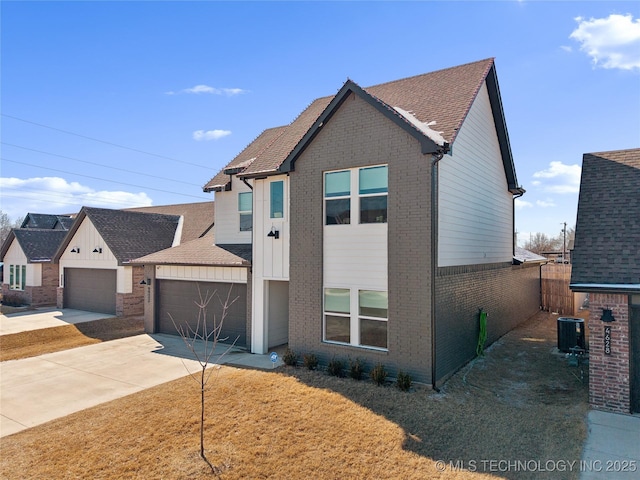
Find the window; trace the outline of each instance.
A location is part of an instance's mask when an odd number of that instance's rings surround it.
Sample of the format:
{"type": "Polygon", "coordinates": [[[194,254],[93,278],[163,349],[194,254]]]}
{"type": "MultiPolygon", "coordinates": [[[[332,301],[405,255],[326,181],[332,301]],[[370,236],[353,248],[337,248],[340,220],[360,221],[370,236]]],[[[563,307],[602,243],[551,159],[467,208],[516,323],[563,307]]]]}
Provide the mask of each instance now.
{"type": "Polygon", "coordinates": [[[331,172],[325,173],[325,225],[345,224],[349,224],[351,215],[350,199],[351,185],[351,171],[347,171],[331,172]]]}
{"type": "Polygon", "coordinates": [[[350,343],[350,289],[326,288],[324,294],[325,340],[344,343],[350,343]]]}
{"type": "Polygon", "coordinates": [[[239,221],[240,231],[252,231],[252,192],[242,192],[238,194],[238,201],[239,221]]]}
{"type": "Polygon", "coordinates": [[[25,290],[26,282],[26,265],[10,265],[9,268],[10,273],[9,288],[13,290],[25,290]]]}
{"type": "Polygon", "coordinates": [[[378,167],[362,168],[359,171],[360,217],[360,223],[387,223],[387,203],[388,181],[388,166],[376,166],[378,167]]]}
{"type": "Polygon", "coordinates": [[[387,349],[388,343],[387,321],[388,317],[388,295],[386,291],[361,290],[353,290],[341,288],[324,288],[324,341],[343,343],[358,346],[387,349]],[[357,313],[351,311],[351,298],[355,294],[358,307],[357,313]],[[358,337],[353,338],[351,331],[358,337]]]}
{"type": "Polygon", "coordinates": [[[357,223],[363,224],[376,223],[387,223],[388,173],[388,166],[365,167],[353,170],[353,187],[351,170],[332,172],[325,172],[325,225],[351,224],[351,210],[357,211],[358,216],[357,223]],[[352,187],[358,191],[357,204],[356,199],[351,196],[352,187]]]}
{"type": "Polygon", "coordinates": [[[284,181],[275,181],[270,183],[270,218],[283,218],[284,214],[284,181]]]}
{"type": "Polygon", "coordinates": [[[387,349],[387,331],[388,299],[387,292],[363,290],[360,290],[358,294],[359,298],[359,312],[360,344],[362,345],[383,348],[387,349]]]}

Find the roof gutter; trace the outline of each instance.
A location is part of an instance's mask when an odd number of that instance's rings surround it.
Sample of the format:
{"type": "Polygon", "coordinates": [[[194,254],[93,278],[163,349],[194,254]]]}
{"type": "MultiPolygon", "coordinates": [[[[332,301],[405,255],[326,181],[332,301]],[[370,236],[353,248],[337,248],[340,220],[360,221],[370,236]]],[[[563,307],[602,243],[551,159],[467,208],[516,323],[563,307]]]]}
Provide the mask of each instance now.
{"type": "Polygon", "coordinates": [[[436,280],[438,260],[438,171],[437,164],[444,156],[448,149],[448,143],[444,149],[432,154],[432,173],[431,200],[431,260],[432,268],[431,291],[431,317],[430,321],[431,331],[431,371],[432,387],[434,391],[439,392],[439,388],[437,387],[436,376],[437,372],[436,367],[436,306],[435,302],[436,294],[436,280]]]}

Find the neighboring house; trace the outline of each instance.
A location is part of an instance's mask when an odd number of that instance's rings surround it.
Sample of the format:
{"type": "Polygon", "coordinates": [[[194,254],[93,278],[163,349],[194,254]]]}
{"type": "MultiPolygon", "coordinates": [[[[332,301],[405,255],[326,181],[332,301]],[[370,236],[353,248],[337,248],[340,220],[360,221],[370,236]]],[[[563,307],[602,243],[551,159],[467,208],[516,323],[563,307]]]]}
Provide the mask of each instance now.
{"type": "Polygon", "coordinates": [[[58,282],[58,265],[52,262],[52,258],[73,222],[73,217],[69,215],[27,213],[19,229],[13,229],[3,244],[0,251],[0,261],[7,265],[2,274],[2,291],[4,296],[12,292],[21,296],[24,303],[33,306],[56,305],[56,290],[58,282]]]}
{"type": "Polygon", "coordinates": [[[410,373],[415,380],[436,386],[475,356],[481,308],[488,313],[488,344],[539,310],[539,269],[536,262],[514,265],[514,199],[525,193],[517,182],[493,59],[489,59],[363,89],[349,79],[336,95],[315,100],[291,124],[266,130],[204,186],[205,191],[214,191],[216,204],[215,244],[252,244],[250,326],[250,351],[264,354],[274,346],[286,343],[297,353],[314,352],[325,363],[335,356],[383,363],[394,375],[399,369],[410,373]]]}
{"type": "Polygon", "coordinates": [[[624,150],[584,154],[572,261],[573,265],[570,288],[576,292],[589,293],[589,381],[590,403],[593,408],[623,413],[640,413],[640,149],[624,150]]]}
{"type": "Polygon", "coordinates": [[[120,316],[143,315],[144,286],[139,284],[144,278],[143,267],[131,264],[133,259],[180,244],[183,216],[83,207],[78,214],[73,225],[54,256],[54,262],[59,263],[60,281],[57,296],[57,308],[70,308],[114,314],[120,316]]]}
{"type": "Polygon", "coordinates": [[[183,204],[178,204],[142,207],[123,209],[126,211],[133,211],[145,213],[151,213],[171,215],[179,215],[183,218],[181,228],[180,244],[202,237],[214,227],[214,201],[183,204]]]}
{"type": "Polygon", "coordinates": [[[38,228],[28,227],[11,230],[0,251],[0,258],[6,267],[3,271],[2,292],[3,297],[11,293],[19,294],[25,304],[33,306],[56,305],[56,291],[58,284],[58,265],[52,262],[53,257],[68,232],[62,229],[38,228]]]}

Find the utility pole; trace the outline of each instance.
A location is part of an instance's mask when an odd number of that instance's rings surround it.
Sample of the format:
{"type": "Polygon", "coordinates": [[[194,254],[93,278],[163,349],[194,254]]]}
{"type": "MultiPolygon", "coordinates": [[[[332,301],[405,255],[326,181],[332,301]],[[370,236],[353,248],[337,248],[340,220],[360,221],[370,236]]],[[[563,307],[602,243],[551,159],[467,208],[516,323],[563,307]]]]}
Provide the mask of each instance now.
{"type": "Polygon", "coordinates": [[[563,263],[566,263],[567,260],[566,255],[566,222],[564,222],[563,225],[563,263]]]}

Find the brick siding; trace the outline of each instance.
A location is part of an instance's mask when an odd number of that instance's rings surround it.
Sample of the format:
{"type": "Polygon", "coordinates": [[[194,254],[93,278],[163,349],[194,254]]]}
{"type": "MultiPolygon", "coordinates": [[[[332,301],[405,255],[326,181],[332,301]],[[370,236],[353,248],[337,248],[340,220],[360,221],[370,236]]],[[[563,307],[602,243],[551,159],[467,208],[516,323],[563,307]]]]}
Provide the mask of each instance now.
{"type": "Polygon", "coordinates": [[[591,293],[589,306],[589,398],[592,408],[619,413],[631,413],[630,387],[629,299],[627,295],[619,294],[611,294],[591,293]],[[611,355],[604,354],[604,326],[611,326],[611,355]],[[603,308],[611,309],[616,322],[606,323],[600,320],[603,308]]]}
{"type": "Polygon", "coordinates": [[[439,384],[467,362],[475,357],[479,331],[479,311],[481,307],[487,314],[487,336],[486,347],[515,327],[538,312],[540,308],[540,268],[536,265],[490,264],[439,268],[436,281],[436,373],[439,384]]]}
{"type": "Polygon", "coordinates": [[[132,269],[133,284],[131,293],[116,293],[116,316],[135,316],[144,315],[145,286],[140,284],[144,277],[144,266],[134,266],[132,269]]]}
{"type": "Polygon", "coordinates": [[[314,352],[325,365],[331,358],[363,358],[370,366],[381,361],[393,376],[399,368],[410,373],[416,381],[431,383],[431,279],[430,228],[431,156],[421,154],[418,142],[374,110],[372,106],[352,95],[323,127],[314,140],[295,163],[295,170],[291,175],[291,228],[289,302],[289,346],[298,353],[314,352]],[[355,347],[322,343],[323,237],[323,171],[377,164],[389,164],[388,228],[388,352],[355,347]]]}

